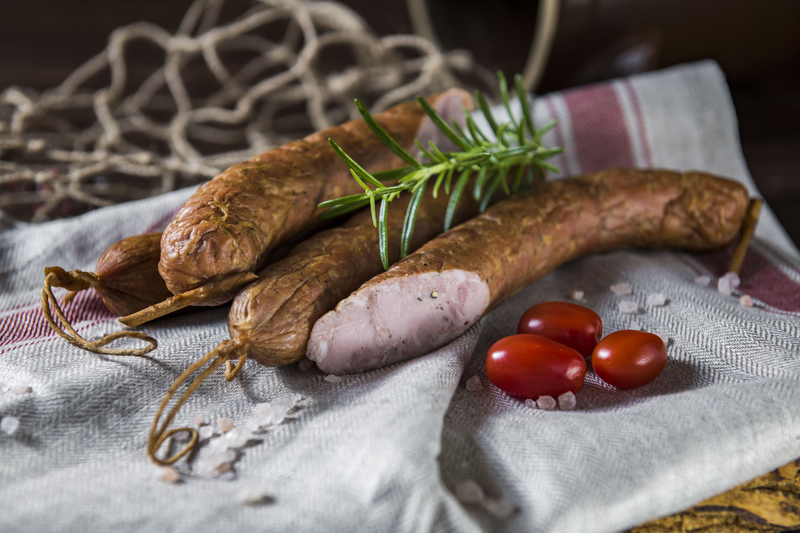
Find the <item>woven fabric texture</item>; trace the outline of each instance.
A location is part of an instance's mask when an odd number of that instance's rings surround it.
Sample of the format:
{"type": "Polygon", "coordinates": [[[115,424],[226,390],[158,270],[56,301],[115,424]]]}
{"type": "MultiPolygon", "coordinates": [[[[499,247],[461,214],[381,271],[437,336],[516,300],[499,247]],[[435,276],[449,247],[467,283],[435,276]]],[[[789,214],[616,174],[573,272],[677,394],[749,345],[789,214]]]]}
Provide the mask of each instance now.
{"type": "MultiPolygon", "coordinates": [[[[253,418],[255,405],[298,394],[302,397],[284,421],[259,433],[239,453],[232,472],[218,479],[198,474],[197,464],[212,452],[206,443],[191,461],[181,460],[182,483],[166,484],[145,454],[147,432],[162,396],[180,373],[227,337],[226,306],[168,317],[139,328],[159,340],[159,348],[145,357],[98,356],[72,347],[48,329],[39,306],[43,267],[55,265],[91,271],[102,251],[122,237],[162,228],[192,190],[182,190],[151,199],[100,209],[76,218],[33,225],[0,219],[0,418],[20,421],[13,434],[0,433],[0,530],[5,531],[451,531],[614,532],[682,509],[800,457],[800,263],[798,253],[767,208],[741,272],[742,283],[730,296],[694,282],[699,275],[715,278],[724,274],[731,250],[700,254],[671,251],[623,251],[593,255],[571,262],[514,296],[451,345],[417,360],[331,382],[315,369],[261,367],[250,360],[239,377],[228,384],[217,374],[203,383],[179,413],[177,423],[191,425],[197,416],[212,424],[226,416],[240,425],[253,418]],[[574,410],[534,410],[490,385],[482,367],[490,343],[513,332],[524,309],[544,300],[568,300],[575,289],[584,292],[584,303],[603,316],[606,334],[637,324],[668,339],[669,362],[661,376],[649,385],[629,391],[614,390],[589,373],[574,410]],[[638,312],[624,315],[617,307],[622,298],[637,302],[638,312]],[[609,288],[627,282],[633,293],[621,298],[609,288]],[[666,295],[664,306],[647,306],[648,294],[666,295]],[[464,384],[472,375],[480,378],[482,389],[469,391],[464,384]],[[739,305],[743,293],[752,296],[753,307],[739,305]],[[253,494],[266,496],[247,506],[253,494]]],[[[733,107],[721,72],[714,63],[699,63],[542,97],[535,106],[536,121],[560,120],[546,141],[567,149],[555,162],[569,175],[616,166],[648,166],[709,171],[742,181],[757,195],[740,152],[733,107]]],[[[84,292],[66,308],[75,328],[89,338],[120,328],[92,292],[84,292]]]]}

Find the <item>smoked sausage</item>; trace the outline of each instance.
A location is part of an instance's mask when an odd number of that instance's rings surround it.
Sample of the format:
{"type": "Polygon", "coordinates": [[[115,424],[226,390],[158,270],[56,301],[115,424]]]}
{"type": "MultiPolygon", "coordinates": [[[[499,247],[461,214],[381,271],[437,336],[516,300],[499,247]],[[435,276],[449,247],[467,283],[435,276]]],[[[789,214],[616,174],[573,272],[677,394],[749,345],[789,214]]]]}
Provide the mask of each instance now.
{"type": "Polygon", "coordinates": [[[740,183],[697,172],[680,173],[664,170],[611,170],[588,176],[549,181],[496,204],[487,211],[431,241],[383,273],[371,279],[314,324],[306,355],[324,372],[338,374],[361,372],[427,354],[459,336],[505,299],[562,264],[585,254],[628,247],[673,248],[704,250],[722,247],[735,238],[747,208],[748,194],[740,183]]]}
{"type": "MultiPolygon", "coordinates": [[[[184,205],[164,232],[161,243],[161,255],[158,268],[170,291],[179,294],[237,273],[256,271],[276,247],[313,229],[318,225],[319,202],[363,191],[329,145],[329,137],[370,172],[400,167],[402,163],[371,131],[363,120],[359,119],[317,132],[301,140],[291,142],[232,167],[200,187],[184,205]]],[[[423,139],[432,125],[418,102],[400,104],[374,117],[402,147],[410,148],[415,138],[423,139]]],[[[463,91],[452,89],[428,99],[445,118],[461,114],[462,105],[469,107],[471,97],[463,91]]],[[[225,300],[211,299],[195,305],[217,305],[225,300]]]]}

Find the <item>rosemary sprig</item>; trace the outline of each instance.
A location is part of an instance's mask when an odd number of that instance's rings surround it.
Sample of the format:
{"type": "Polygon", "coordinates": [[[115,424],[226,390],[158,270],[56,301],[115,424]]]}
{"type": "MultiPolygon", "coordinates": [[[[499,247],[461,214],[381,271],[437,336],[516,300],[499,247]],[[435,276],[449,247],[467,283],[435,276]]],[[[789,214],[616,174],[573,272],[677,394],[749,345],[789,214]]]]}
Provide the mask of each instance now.
{"type": "Polygon", "coordinates": [[[378,227],[380,255],[384,268],[388,268],[388,230],[386,222],[386,213],[389,203],[406,190],[413,195],[407,210],[401,234],[401,257],[407,256],[419,205],[429,182],[433,180],[432,194],[435,198],[442,188],[450,197],[445,218],[444,231],[450,229],[456,210],[471,177],[476,176],[471,192],[483,213],[499,187],[507,194],[512,194],[532,184],[536,175],[548,170],[558,173],[559,169],[545,160],[561,152],[563,148],[546,148],[541,143],[541,137],[557,123],[553,120],[537,130],[520,75],[515,76],[515,88],[520,98],[522,116],[515,121],[511,112],[511,101],[505,77],[500,71],[498,78],[503,103],[511,119],[507,122],[499,123],[492,113],[486,98],[480,91],[476,91],[476,100],[494,137],[480,130],[471,112],[464,108],[466,128],[462,128],[455,120],[452,126],[421,96],[418,101],[427,115],[440,130],[460,151],[444,152],[431,141],[427,147],[415,140],[420,156],[415,157],[392,138],[377,122],[362,103],[356,99],[356,107],[373,133],[408,166],[393,170],[371,174],[344,152],[333,140],[329,141],[335,152],[348,166],[354,178],[364,190],[364,193],[330,200],[320,203],[319,208],[330,208],[322,214],[322,218],[330,218],[370,205],[374,224],[378,227]],[[386,181],[397,183],[386,186],[386,181]]]}

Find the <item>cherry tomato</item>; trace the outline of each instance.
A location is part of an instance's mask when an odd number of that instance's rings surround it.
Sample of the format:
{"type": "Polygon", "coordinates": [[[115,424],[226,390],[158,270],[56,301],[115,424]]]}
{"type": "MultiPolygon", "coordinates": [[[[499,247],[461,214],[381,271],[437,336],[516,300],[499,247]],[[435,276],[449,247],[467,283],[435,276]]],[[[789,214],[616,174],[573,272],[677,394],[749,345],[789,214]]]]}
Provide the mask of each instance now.
{"type": "Polygon", "coordinates": [[[587,369],[585,359],[575,350],[562,344],[538,335],[528,334],[518,334],[503,338],[492,345],[487,353],[486,366],[487,377],[494,385],[514,396],[535,399],[543,395],[556,397],[568,391],[577,393],[583,385],[587,369]]]}
{"type": "Polygon", "coordinates": [[[524,333],[540,335],[566,345],[578,351],[584,357],[590,357],[594,348],[602,336],[602,323],[599,315],[592,310],[573,303],[557,301],[550,301],[541,303],[533,306],[524,313],[518,325],[517,333],[524,333]]]}
{"type": "Polygon", "coordinates": [[[643,386],[656,378],[666,365],[667,359],[667,350],[661,338],[654,334],[642,331],[632,330],[622,330],[608,335],[599,342],[595,348],[591,360],[594,371],[602,380],[618,388],[627,389],[643,386]]]}

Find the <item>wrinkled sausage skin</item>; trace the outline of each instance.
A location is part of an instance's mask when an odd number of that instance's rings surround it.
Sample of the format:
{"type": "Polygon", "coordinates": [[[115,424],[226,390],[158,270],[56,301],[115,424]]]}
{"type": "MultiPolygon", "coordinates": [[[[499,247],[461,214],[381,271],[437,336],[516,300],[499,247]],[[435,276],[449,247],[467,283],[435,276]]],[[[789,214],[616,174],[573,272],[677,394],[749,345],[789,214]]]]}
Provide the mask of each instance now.
{"type": "Polygon", "coordinates": [[[108,309],[117,316],[125,316],[138,311],[172,296],[158,272],[158,265],[160,250],[161,233],[150,233],[125,238],[109,247],[98,260],[95,273],[99,280],[94,288],[108,309]]]}
{"type": "Polygon", "coordinates": [[[308,355],[323,371],[338,374],[360,372],[423,355],[455,339],[503,300],[562,264],[587,253],[631,247],[707,250],[721,247],[735,238],[747,208],[748,195],[742,184],[698,172],[680,173],[662,170],[611,170],[592,175],[548,182],[503,201],[427,244],[368,282],[316,322],[309,342],[308,355]]]}
{"type": "MultiPolygon", "coordinates": [[[[234,273],[255,271],[274,248],[305,233],[317,226],[318,205],[321,201],[361,192],[361,188],[352,178],[347,166],[338,159],[327,141],[330,137],[367,170],[376,171],[401,166],[401,161],[373,135],[364,121],[357,119],[319,132],[269,151],[228,169],[200,187],[184,205],[166,229],[161,242],[161,256],[158,268],[170,291],[177,294],[234,273]]],[[[426,116],[417,102],[398,105],[374,117],[403,147],[410,148],[426,116]]],[[[435,105],[440,98],[455,96],[464,106],[469,104],[469,96],[461,90],[451,90],[428,99],[435,105]]],[[[204,305],[218,305],[219,301],[207,301],[204,305]]]]}

